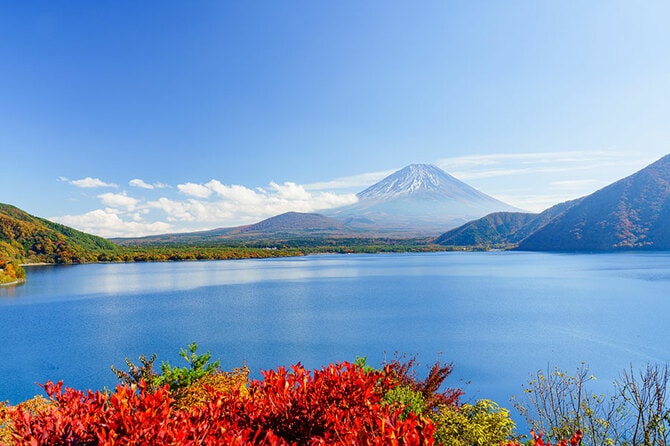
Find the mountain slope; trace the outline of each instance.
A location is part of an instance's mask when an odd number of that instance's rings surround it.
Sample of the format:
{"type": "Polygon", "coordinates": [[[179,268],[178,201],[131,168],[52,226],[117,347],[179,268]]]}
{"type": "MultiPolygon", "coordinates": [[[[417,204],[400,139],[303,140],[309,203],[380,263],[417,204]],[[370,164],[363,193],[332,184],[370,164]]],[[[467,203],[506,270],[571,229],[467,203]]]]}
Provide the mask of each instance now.
{"type": "Polygon", "coordinates": [[[433,243],[449,246],[488,247],[509,247],[515,245],[573,206],[579,203],[581,198],[556,205],[539,214],[525,213],[497,212],[467,223],[459,227],[446,232],[434,240],[433,243]]]}
{"type": "Polygon", "coordinates": [[[139,238],[121,238],[112,240],[121,245],[155,244],[174,243],[195,244],[211,242],[219,242],[227,240],[270,239],[335,236],[351,235],[351,231],[342,223],[334,219],[319,214],[313,213],[288,212],[261,221],[255,224],[229,228],[220,228],[206,231],[178,234],[171,234],[151,236],[139,238]]]}
{"type": "Polygon", "coordinates": [[[518,211],[518,210],[475,189],[434,166],[426,164],[412,164],[396,172],[358,194],[358,203],[326,211],[325,215],[338,219],[351,228],[359,230],[413,234],[437,234],[448,228],[459,226],[463,223],[496,211],[518,211]]]}
{"type": "Polygon", "coordinates": [[[315,213],[287,212],[267,219],[255,224],[234,229],[227,233],[230,235],[240,234],[249,235],[256,235],[291,234],[299,233],[304,235],[329,234],[341,232],[346,230],[345,226],[340,222],[334,219],[315,213]]]}
{"type": "Polygon", "coordinates": [[[0,256],[19,260],[26,263],[44,262],[51,263],[76,263],[88,261],[97,261],[98,253],[116,250],[116,245],[106,239],[81,232],[72,228],[33,216],[13,206],[6,204],[0,204],[0,256]]]}
{"type": "Polygon", "coordinates": [[[526,223],[519,226],[513,224],[508,216],[498,214],[490,215],[443,234],[435,241],[442,244],[460,246],[517,246],[519,250],[542,251],[605,251],[634,249],[657,250],[670,250],[670,154],[634,174],[629,176],[585,197],[557,205],[534,217],[517,217],[517,223],[526,218],[526,223]]]}
{"type": "Polygon", "coordinates": [[[582,199],[579,204],[572,207],[530,235],[519,244],[519,249],[528,250],[586,250],[591,251],[625,249],[646,249],[663,250],[670,249],[670,154],[636,173],[612,184],[582,199]]]}
{"type": "Polygon", "coordinates": [[[433,241],[434,243],[449,246],[492,247],[509,245],[520,238],[523,238],[524,230],[530,222],[536,219],[538,215],[529,213],[498,212],[490,214],[482,218],[473,221],[445,233],[433,241]]]}

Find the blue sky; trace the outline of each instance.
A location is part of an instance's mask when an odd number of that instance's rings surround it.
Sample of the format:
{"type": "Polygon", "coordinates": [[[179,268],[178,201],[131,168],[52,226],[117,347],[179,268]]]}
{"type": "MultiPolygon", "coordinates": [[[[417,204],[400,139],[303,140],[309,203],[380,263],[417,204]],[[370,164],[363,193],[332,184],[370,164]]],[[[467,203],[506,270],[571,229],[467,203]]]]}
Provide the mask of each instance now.
{"type": "Polygon", "coordinates": [[[540,211],[559,202],[586,195],[653,162],[670,151],[670,26],[670,3],[663,1],[367,1],[127,1],[99,2],[71,1],[0,1],[0,202],[103,236],[126,236],[186,231],[251,223],[288,210],[313,211],[352,202],[356,192],[409,163],[432,163],[487,194],[529,211],[540,211]]]}

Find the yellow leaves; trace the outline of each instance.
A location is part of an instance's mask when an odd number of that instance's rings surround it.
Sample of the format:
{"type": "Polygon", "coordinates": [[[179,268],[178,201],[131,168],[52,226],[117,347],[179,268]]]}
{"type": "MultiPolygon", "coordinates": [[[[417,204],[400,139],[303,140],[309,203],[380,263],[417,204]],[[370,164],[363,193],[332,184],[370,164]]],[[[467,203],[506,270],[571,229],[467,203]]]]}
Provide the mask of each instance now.
{"type": "Polygon", "coordinates": [[[498,444],[508,438],[513,432],[516,426],[510,417],[509,411],[490,400],[483,399],[478,401],[474,405],[466,404],[459,407],[445,406],[440,406],[439,413],[433,417],[436,427],[435,439],[438,444],[446,444],[456,446],[487,445],[498,444]]]}
{"type": "MultiPolygon", "coordinates": [[[[12,423],[10,419],[10,411],[17,409],[4,403],[0,403],[0,445],[7,445],[14,444],[14,440],[13,435],[14,431],[12,423]]],[[[21,403],[17,406],[25,410],[34,415],[38,415],[46,413],[51,407],[51,401],[40,395],[37,395],[21,403]]]]}
{"type": "Polygon", "coordinates": [[[210,373],[197,380],[187,387],[178,390],[172,395],[175,400],[174,404],[176,408],[183,409],[201,406],[211,401],[211,396],[214,395],[227,392],[239,392],[240,396],[244,396],[248,395],[248,376],[250,372],[247,366],[235,369],[230,372],[220,372],[210,373]]]}

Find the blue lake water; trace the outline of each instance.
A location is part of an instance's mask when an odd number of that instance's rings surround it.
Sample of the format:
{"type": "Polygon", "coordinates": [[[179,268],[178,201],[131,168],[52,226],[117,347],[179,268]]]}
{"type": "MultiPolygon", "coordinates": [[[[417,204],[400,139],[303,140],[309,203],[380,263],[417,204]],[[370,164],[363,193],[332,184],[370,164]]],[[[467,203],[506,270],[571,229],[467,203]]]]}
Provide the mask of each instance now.
{"type": "Polygon", "coordinates": [[[257,378],[260,370],[301,362],[310,368],[367,355],[370,364],[378,365],[397,351],[417,356],[426,368],[437,359],[454,363],[455,372],[447,381],[450,386],[465,386],[466,399],[489,398],[510,409],[509,396],[519,393],[532,372],[555,365],[572,371],[584,360],[606,389],[626,366],[668,361],[670,346],[666,328],[670,309],[670,254],[553,254],[510,252],[369,255],[328,255],[278,259],[167,263],[103,264],[28,268],[28,282],[21,286],[0,288],[0,399],[16,403],[42,391],[35,383],[63,379],[68,387],[99,389],[117,384],[109,365],[125,368],[124,358],[157,352],[159,359],[179,364],[178,350],[194,340],[229,369],[246,363],[257,378]]]}

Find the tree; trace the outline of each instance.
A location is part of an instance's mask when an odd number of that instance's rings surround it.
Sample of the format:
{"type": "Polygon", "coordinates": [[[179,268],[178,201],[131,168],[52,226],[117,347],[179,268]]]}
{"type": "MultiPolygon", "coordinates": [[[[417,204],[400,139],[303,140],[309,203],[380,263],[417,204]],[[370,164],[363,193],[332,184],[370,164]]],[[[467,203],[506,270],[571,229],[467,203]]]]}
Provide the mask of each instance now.
{"type": "Polygon", "coordinates": [[[670,434],[670,409],[666,403],[666,393],[670,372],[667,365],[647,364],[647,366],[636,375],[632,367],[622,372],[620,379],[615,384],[618,390],[618,396],[623,407],[622,414],[622,421],[615,426],[619,438],[626,439],[630,445],[667,445],[670,434]]]}
{"type": "Polygon", "coordinates": [[[670,372],[667,365],[649,364],[636,375],[632,367],[624,371],[614,383],[614,392],[609,395],[592,393],[588,387],[596,378],[590,374],[586,365],[582,363],[573,376],[557,368],[546,372],[538,371],[524,388],[524,396],[513,403],[534,431],[544,433],[551,441],[566,438],[579,430],[583,433],[584,444],[596,446],[603,445],[649,446],[654,445],[667,446],[670,433],[670,410],[665,399],[670,372]]]}

